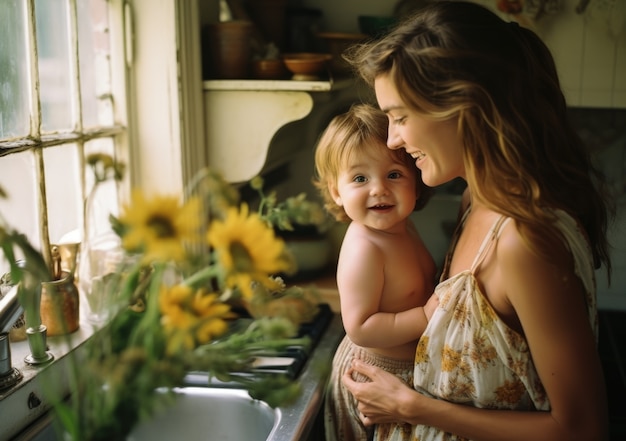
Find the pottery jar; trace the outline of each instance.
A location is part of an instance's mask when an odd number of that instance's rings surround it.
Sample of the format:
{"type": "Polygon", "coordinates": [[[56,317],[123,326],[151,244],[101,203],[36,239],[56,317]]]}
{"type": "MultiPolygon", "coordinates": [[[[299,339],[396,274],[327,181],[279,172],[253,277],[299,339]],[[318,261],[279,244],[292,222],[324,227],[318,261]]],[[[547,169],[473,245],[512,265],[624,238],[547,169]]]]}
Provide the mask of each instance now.
{"type": "Polygon", "coordinates": [[[73,273],[63,271],[60,279],[48,282],[42,282],[41,299],[41,307],[40,311],[42,324],[46,326],[48,336],[62,335],[71,333],[77,330],[79,326],[79,293],[74,281],[73,273]]]}
{"type": "Polygon", "coordinates": [[[209,49],[209,57],[206,57],[208,62],[205,66],[205,76],[210,78],[225,79],[241,79],[248,78],[250,74],[252,22],[243,20],[233,20],[233,21],[214,23],[210,24],[204,28],[203,45],[209,49]]]}

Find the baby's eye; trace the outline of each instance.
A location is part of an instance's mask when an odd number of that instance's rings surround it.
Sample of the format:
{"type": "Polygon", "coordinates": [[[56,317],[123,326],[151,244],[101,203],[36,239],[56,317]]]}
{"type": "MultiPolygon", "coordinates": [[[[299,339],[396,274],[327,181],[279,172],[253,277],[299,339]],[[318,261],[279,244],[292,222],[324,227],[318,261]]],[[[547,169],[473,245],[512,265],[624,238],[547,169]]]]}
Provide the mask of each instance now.
{"type": "Polygon", "coordinates": [[[355,182],[362,183],[366,181],[366,179],[365,177],[361,175],[358,175],[353,178],[354,183],[355,182]]]}
{"type": "Polygon", "coordinates": [[[389,173],[388,176],[389,179],[399,179],[401,177],[401,173],[400,172],[394,171],[389,173]]]}

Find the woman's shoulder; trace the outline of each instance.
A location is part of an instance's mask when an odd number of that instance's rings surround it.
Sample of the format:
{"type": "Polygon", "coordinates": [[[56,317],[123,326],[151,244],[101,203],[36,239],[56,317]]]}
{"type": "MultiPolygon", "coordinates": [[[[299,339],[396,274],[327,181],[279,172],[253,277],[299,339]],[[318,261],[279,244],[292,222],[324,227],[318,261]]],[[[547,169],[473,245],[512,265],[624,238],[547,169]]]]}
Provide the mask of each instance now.
{"type": "MultiPolygon", "coordinates": [[[[573,258],[568,241],[560,240],[552,241],[548,247],[542,240],[541,236],[524,233],[519,223],[508,217],[508,221],[502,222],[502,227],[498,234],[498,238],[496,246],[497,260],[500,271],[509,276],[513,273],[522,273],[520,277],[526,277],[540,269],[550,268],[561,271],[569,271],[572,267],[573,258]]],[[[554,216],[553,224],[557,224],[557,230],[561,231],[565,228],[561,224],[564,220],[572,225],[576,225],[576,221],[564,212],[554,211],[554,216]]]]}

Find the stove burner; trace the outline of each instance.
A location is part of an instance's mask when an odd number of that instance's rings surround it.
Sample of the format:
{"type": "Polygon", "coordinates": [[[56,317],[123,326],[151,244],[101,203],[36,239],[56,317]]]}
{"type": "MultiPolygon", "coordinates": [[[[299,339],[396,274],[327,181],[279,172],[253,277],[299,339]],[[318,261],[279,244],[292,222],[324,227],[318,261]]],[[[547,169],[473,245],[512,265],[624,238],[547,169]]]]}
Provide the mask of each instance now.
{"type": "MultiPolygon", "coordinates": [[[[311,343],[306,346],[292,346],[279,353],[260,354],[253,364],[253,369],[246,372],[232,372],[233,375],[249,377],[278,374],[294,379],[298,377],[331,321],[333,317],[333,312],[329,304],[318,304],[318,313],[312,321],[300,325],[296,338],[308,337],[311,343]]],[[[200,372],[191,372],[186,376],[185,383],[191,386],[200,385],[207,386],[207,374],[200,372]]],[[[209,381],[211,386],[228,387],[229,383],[223,383],[212,377],[209,381]]],[[[252,319],[248,318],[240,318],[238,326],[247,326],[252,319]]]]}

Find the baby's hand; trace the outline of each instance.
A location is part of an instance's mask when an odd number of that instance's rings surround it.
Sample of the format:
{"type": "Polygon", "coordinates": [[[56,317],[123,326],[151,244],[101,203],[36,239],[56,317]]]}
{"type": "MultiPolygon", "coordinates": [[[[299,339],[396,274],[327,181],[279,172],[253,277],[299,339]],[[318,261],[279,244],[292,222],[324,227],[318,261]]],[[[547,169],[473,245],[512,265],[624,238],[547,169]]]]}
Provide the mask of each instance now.
{"type": "Polygon", "coordinates": [[[428,302],[424,306],[424,312],[428,321],[430,321],[431,318],[439,304],[439,302],[438,295],[434,294],[429,298],[428,302]]]}

